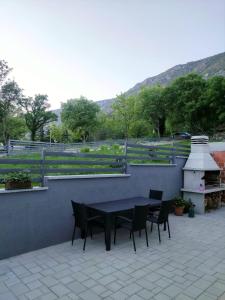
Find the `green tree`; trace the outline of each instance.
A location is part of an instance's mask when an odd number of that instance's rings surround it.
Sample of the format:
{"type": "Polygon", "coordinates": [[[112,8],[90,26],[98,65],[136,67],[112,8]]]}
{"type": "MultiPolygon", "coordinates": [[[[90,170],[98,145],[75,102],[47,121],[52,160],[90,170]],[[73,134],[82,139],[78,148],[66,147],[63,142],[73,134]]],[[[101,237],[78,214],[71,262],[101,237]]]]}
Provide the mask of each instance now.
{"type": "Polygon", "coordinates": [[[58,143],[69,143],[67,142],[71,139],[71,135],[68,129],[61,125],[52,124],[49,129],[50,132],[49,133],[52,141],[58,143]]]}
{"type": "Polygon", "coordinates": [[[98,105],[92,101],[89,100],[84,97],[80,97],[79,99],[71,99],[66,102],[62,104],[62,110],[61,117],[63,122],[67,128],[79,135],[81,140],[84,142],[86,142],[90,136],[92,134],[95,132],[97,125],[97,114],[100,110],[98,105]]]}
{"type": "Polygon", "coordinates": [[[0,128],[1,126],[0,140],[5,144],[7,144],[7,140],[11,137],[11,131],[8,129],[12,127],[10,123],[14,119],[12,118],[17,116],[19,112],[19,108],[18,103],[22,96],[22,91],[19,87],[17,83],[14,81],[7,80],[8,75],[11,70],[8,66],[8,64],[4,61],[0,61],[0,128]]]}
{"type": "Polygon", "coordinates": [[[204,101],[203,96],[205,92],[207,87],[206,82],[200,75],[194,74],[189,74],[175,80],[171,85],[165,88],[165,92],[164,96],[166,100],[167,109],[168,117],[168,122],[170,125],[172,131],[178,131],[187,130],[193,133],[205,132],[207,126],[206,114],[205,110],[208,111],[206,103],[204,101]]]}
{"type": "Polygon", "coordinates": [[[140,120],[136,120],[131,124],[130,129],[130,133],[131,137],[136,138],[140,138],[148,136],[151,134],[152,129],[147,121],[142,119],[138,119],[140,120]]]}
{"type": "Polygon", "coordinates": [[[221,76],[216,76],[207,80],[207,87],[203,96],[203,102],[205,107],[204,112],[204,122],[205,126],[211,134],[212,134],[219,130],[225,130],[225,78],[221,76]]]}
{"type": "Polygon", "coordinates": [[[112,106],[113,110],[114,120],[120,124],[123,134],[127,140],[130,135],[130,130],[131,126],[134,121],[135,117],[136,101],[136,96],[128,96],[128,97],[124,94],[122,94],[118,96],[115,102],[112,106]]]}
{"type": "Polygon", "coordinates": [[[149,122],[153,128],[154,131],[159,137],[164,135],[165,133],[166,113],[166,109],[164,93],[164,88],[160,86],[156,86],[152,87],[145,87],[142,89],[138,95],[139,100],[139,104],[141,108],[140,110],[142,118],[149,122]]]}
{"type": "Polygon", "coordinates": [[[0,87],[4,81],[7,77],[11,70],[9,67],[7,62],[3,60],[0,60],[0,87]]]}
{"type": "Polygon", "coordinates": [[[23,98],[21,102],[20,101],[21,105],[25,108],[25,118],[26,124],[31,134],[31,139],[33,142],[36,138],[38,132],[42,130],[48,124],[52,122],[57,120],[57,115],[52,112],[47,110],[50,106],[48,102],[48,98],[47,95],[42,95],[38,94],[40,95],[35,95],[35,97],[23,98]]]}
{"type": "MultiPolygon", "coordinates": [[[[6,125],[5,128],[6,128],[5,135],[7,138],[7,139],[11,138],[12,139],[19,139],[24,138],[25,134],[27,133],[27,129],[24,118],[23,116],[17,115],[19,116],[14,116],[7,118],[5,125],[6,125]]],[[[2,124],[0,124],[0,131],[2,131],[2,124]]]]}
{"type": "Polygon", "coordinates": [[[97,140],[115,139],[119,139],[124,138],[124,133],[121,124],[115,116],[114,114],[108,114],[101,111],[101,112],[98,113],[97,118],[97,126],[96,130],[95,137],[97,140]]]}

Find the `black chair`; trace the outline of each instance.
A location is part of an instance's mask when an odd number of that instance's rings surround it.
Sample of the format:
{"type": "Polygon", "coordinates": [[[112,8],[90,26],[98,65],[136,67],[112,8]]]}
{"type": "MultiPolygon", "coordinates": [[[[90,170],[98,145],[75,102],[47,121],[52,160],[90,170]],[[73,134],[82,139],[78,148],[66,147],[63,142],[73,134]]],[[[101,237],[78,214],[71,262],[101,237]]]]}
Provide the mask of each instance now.
{"type": "Polygon", "coordinates": [[[149,194],[149,198],[152,199],[162,201],[163,193],[163,191],[157,190],[151,190],[150,188],[149,194]]]}
{"type": "Polygon", "coordinates": [[[81,232],[81,236],[84,238],[83,251],[85,251],[86,241],[88,233],[89,230],[92,239],[92,225],[93,227],[95,221],[102,218],[100,215],[89,217],[88,214],[85,204],[75,202],[71,200],[73,210],[74,220],[74,227],[72,235],[72,244],[73,246],[76,230],[77,226],[79,228],[81,232]]]}
{"type": "Polygon", "coordinates": [[[148,236],[146,223],[147,219],[148,211],[148,206],[135,206],[134,209],[133,213],[133,217],[132,219],[122,216],[116,216],[115,218],[114,237],[114,244],[116,243],[116,239],[117,227],[119,226],[128,229],[130,232],[130,239],[132,235],[134,250],[136,253],[136,248],[134,236],[134,232],[138,231],[140,232],[143,228],[145,231],[147,248],[148,246],[148,236]]]}
{"type": "Polygon", "coordinates": [[[150,189],[149,194],[149,199],[159,200],[157,201],[159,201],[159,205],[158,206],[150,207],[149,210],[149,215],[153,214],[152,213],[160,210],[161,202],[162,204],[163,191],[158,190],[154,190],[150,189]]]}
{"type": "Polygon", "coordinates": [[[153,229],[153,224],[157,224],[158,228],[158,230],[159,242],[161,243],[160,229],[160,225],[162,224],[167,225],[168,233],[170,239],[171,237],[170,233],[169,220],[169,214],[173,201],[162,201],[161,208],[160,206],[160,210],[158,213],[156,212],[147,216],[147,221],[151,222],[151,233],[153,229]]]}

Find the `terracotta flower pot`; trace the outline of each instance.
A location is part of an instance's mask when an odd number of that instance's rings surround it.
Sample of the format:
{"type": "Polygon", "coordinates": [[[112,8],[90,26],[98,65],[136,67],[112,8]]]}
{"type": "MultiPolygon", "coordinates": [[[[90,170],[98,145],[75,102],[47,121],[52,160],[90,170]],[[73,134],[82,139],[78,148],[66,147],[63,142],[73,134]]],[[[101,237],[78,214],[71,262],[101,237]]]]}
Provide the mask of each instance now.
{"type": "Polygon", "coordinates": [[[184,215],[183,214],[184,208],[184,206],[182,207],[175,207],[175,215],[180,216],[184,215]]]}
{"type": "Polygon", "coordinates": [[[32,184],[31,181],[22,182],[14,181],[9,181],[5,183],[5,189],[7,190],[22,189],[30,189],[32,188],[32,184]]]}

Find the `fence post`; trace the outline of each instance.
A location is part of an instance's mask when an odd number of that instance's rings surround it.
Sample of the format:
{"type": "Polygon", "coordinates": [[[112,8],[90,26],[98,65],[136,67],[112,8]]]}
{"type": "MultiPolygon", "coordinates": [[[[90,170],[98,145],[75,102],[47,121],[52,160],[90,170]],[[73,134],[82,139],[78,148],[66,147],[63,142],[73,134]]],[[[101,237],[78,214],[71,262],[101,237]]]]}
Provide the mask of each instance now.
{"type": "Polygon", "coordinates": [[[41,186],[44,186],[44,182],[45,170],[45,150],[42,150],[41,155],[41,186]]]}
{"type": "Polygon", "coordinates": [[[173,146],[172,149],[172,154],[170,163],[173,164],[175,164],[175,156],[176,150],[174,141],[173,139],[172,146],[173,146]]]}
{"type": "Polygon", "coordinates": [[[124,162],[124,172],[126,175],[127,171],[127,139],[125,139],[124,148],[124,153],[125,157],[124,162]]]}
{"type": "Polygon", "coordinates": [[[8,155],[9,157],[10,153],[11,148],[10,150],[11,145],[10,138],[7,143],[6,149],[7,153],[7,157],[8,155]]]}

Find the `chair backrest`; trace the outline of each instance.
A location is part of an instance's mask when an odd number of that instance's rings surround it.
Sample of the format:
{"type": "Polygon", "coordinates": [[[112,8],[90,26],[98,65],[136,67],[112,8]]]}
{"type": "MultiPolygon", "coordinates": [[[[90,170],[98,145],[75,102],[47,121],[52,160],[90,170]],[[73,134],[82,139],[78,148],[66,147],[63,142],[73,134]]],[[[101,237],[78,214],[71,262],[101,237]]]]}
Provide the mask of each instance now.
{"type": "Polygon", "coordinates": [[[146,226],[147,217],[149,208],[147,207],[149,206],[139,206],[139,205],[134,207],[133,219],[132,226],[134,231],[140,230],[145,228],[146,226]]]}
{"type": "Polygon", "coordinates": [[[87,215],[87,210],[85,205],[81,203],[75,202],[72,199],[71,202],[73,210],[73,214],[75,218],[75,223],[77,228],[78,227],[82,229],[84,229],[86,225],[88,216],[87,215]]]}
{"type": "Polygon", "coordinates": [[[158,223],[162,224],[163,223],[168,220],[168,216],[172,205],[173,203],[173,201],[162,201],[162,202],[159,213],[158,218],[158,223]]]}
{"type": "Polygon", "coordinates": [[[149,194],[149,198],[151,199],[160,200],[161,202],[163,195],[163,191],[157,190],[151,190],[150,188],[149,194]]]}

